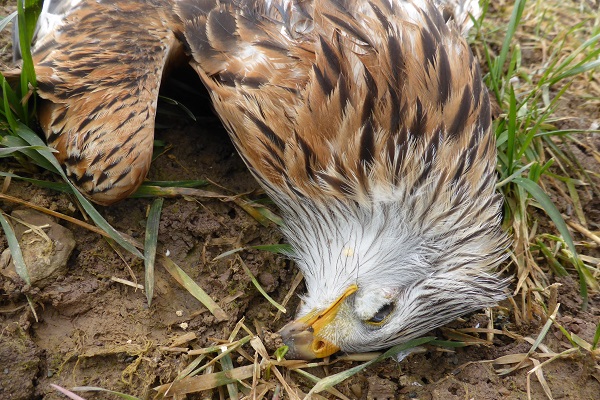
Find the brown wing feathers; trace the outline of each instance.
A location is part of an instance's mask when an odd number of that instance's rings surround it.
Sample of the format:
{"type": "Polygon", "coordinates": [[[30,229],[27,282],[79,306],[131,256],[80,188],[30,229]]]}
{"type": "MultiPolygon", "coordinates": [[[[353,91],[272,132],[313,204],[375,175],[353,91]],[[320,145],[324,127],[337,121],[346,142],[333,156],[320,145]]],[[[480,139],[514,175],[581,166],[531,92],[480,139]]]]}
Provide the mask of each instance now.
{"type": "Polygon", "coordinates": [[[187,46],[195,68],[212,95],[216,109],[249,167],[268,187],[311,196],[355,197],[356,201],[368,201],[375,187],[426,182],[432,174],[471,183],[473,187],[488,168],[471,169],[472,163],[493,161],[493,147],[489,143],[489,100],[480,80],[478,68],[465,42],[428,3],[416,8],[409,2],[334,0],[299,1],[279,0],[181,0],[174,3],[170,0],[138,0],[129,2],[85,1],[70,11],[56,31],[43,39],[34,51],[40,96],[47,101],[40,106],[40,119],[50,145],[56,148],[70,178],[90,197],[99,203],[110,203],[131,194],[143,180],[150,162],[158,88],[165,64],[178,51],[178,36],[187,46]]]}
{"type": "MultiPolygon", "coordinates": [[[[222,2],[215,8],[202,12],[210,16],[191,25],[183,12],[184,29],[200,74],[212,93],[218,113],[228,127],[242,155],[265,183],[280,187],[293,186],[310,196],[332,195],[339,198],[353,194],[359,200],[368,200],[373,185],[409,179],[416,185],[434,174],[471,180],[474,185],[481,176],[481,169],[470,173],[470,164],[479,158],[472,155],[488,152],[480,162],[493,161],[493,153],[489,148],[489,102],[486,91],[482,88],[478,68],[465,42],[429,4],[421,8],[377,0],[369,2],[325,0],[310,2],[302,16],[303,33],[292,33],[281,14],[267,15],[254,1],[222,2]],[[304,62],[296,62],[294,51],[299,47],[305,50],[304,62]],[[271,59],[279,59],[286,69],[278,69],[271,59]],[[219,68],[206,68],[207,63],[215,67],[215,58],[222,61],[219,68]],[[194,46],[196,31],[202,39],[200,45],[194,46]],[[210,22],[220,19],[228,21],[220,25],[210,22]],[[253,62],[245,62],[244,56],[251,54],[253,62]],[[218,18],[210,19],[211,13],[218,13],[218,18]],[[288,77],[301,77],[291,82],[288,77]]],[[[293,13],[293,7],[303,2],[274,1],[271,7],[293,13]]]]}
{"type": "Polygon", "coordinates": [[[126,197],[136,190],[146,176],[151,160],[157,97],[163,70],[168,60],[173,59],[179,45],[173,32],[180,22],[169,9],[170,1],[140,1],[123,2],[97,1],[82,2],[76,8],[70,9],[57,29],[44,37],[39,46],[34,46],[33,53],[38,81],[38,93],[44,101],[40,104],[39,119],[50,146],[59,150],[57,157],[64,166],[67,174],[86,196],[101,204],[108,204],[126,197]]]}

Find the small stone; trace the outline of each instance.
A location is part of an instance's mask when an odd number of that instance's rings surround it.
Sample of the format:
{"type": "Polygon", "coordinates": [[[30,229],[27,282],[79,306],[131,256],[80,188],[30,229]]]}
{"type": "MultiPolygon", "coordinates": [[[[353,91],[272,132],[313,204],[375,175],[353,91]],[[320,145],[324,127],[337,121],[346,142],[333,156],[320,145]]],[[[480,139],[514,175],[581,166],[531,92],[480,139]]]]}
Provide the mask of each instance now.
{"type": "Polygon", "coordinates": [[[396,398],[395,391],[396,393],[397,386],[395,383],[389,380],[381,378],[375,376],[368,379],[369,385],[367,396],[367,400],[392,400],[396,398]]]}
{"type": "Polygon", "coordinates": [[[581,329],[581,327],[577,324],[573,323],[570,327],[571,331],[576,334],[580,333],[581,329]]]}
{"type": "Polygon", "coordinates": [[[11,255],[10,250],[11,249],[7,248],[0,254],[0,268],[5,268],[9,265],[11,260],[11,255]]]}
{"type": "MultiPolygon", "coordinates": [[[[75,242],[73,234],[70,230],[57,223],[50,217],[42,213],[31,210],[14,210],[11,215],[15,218],[15,234],[19,242],[29,277],[32,286],[42,288],[53,282],[58,278],[64,276],[67,271],[67,262],[75,246],[75,242]],[[24,221],[26,225],[17,221],[24,221]],[[38,229],[29,228],[33,226],[38,229]]],[[[16,272],[13,261],[8,267],[16,272]]]]}
{"type": "Polygon", "coordinates": [[[275,281],[275,279],[271,273],[267,272],[262,272],[258,275],[258,279],[260,283],[265,289],[270,288],[274,285],[275,281]]]}
{"type": "Polygon", "coordinates": [[[350,386],[350,389],[353,394],[356,398],[361,398],[362,396],[362,388],[360,384],[354,384],[350,386]]]}
{"type": "Polygon", "coordinates": [[[182,310],[178,310],[177,309],[176,314],[178,317],[182,317],[183,316],[183,312],[182,310]]]}
{"type": "Polygon", "coordinates": [[[507,396],[511,394],[510,390],[504,387],[500,387],[498,390],[498,394],[502,395],[503,396],[507,396]]]}

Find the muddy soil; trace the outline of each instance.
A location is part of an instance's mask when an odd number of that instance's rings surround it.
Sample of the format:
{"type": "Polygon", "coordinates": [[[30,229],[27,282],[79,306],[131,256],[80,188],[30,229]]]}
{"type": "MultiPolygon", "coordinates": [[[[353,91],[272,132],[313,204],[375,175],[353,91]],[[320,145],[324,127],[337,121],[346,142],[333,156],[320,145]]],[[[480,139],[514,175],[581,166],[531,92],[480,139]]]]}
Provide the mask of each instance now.
{"type": "MultiPolygon", "coordinates": [[[[221,253],[243,246],[284,243],[275,224],[264,226],[231,201],[187,197],[165,198],[160,224],[158,252],[167,254],[222,307],[230,319],[220,322],[159,265],[156,270],[156,292],[150,308],[142,290],[117,282],[115,278],[143,284],[144,264],[91,231],[58,219],[50,221],[67,229],[55,234],[66,243],[71,232],[75,245],[63,269],[57,269],[51,277],[29,287],[11,272],[6,256],[0,259],[0,399],[64,399],[49,384],[65,387],[96,386],[124,392],[143,398],[154,398],[153,386],[172,381],[192,359],[184,352],[168,348],[185,334],[193,333],[196,338],[182,345],[187,348],[203,348],[227,338],[241,317],[254,330],[267,336],[291,319],[300,299],[295,295],[287,305],[288,314],[280,316],[257,290],[235,256],[214,260],[221,253]]],[[[506,366],[490,362],[501,356],[527,352],[532,344],[508,335],[495,335],[492,344],[445,350],[434,346],[400,361],[384,361],[336,387],[350,399],[526,399],[530,364],[507,376],[499,376],[495,370],[506,366]]],[[[161,102],[156,134],[160,146],[155,148],[156,158],[148,175],[151,180],[205,179],[211,183],[205,189],[227,195],[245,194],[246,199],[266,199],[238,155],[218,120],[212,113],[205,96],[182,95],[177,82],[166,82],[163,93],[180,99],[198,116],[195,122],[178,109],[161,102]]],[[[586,351],[576,351],[543,367],[544,377],[556,399],[600,399],[600,373],[597,362],[586,351]]],[[[582,311],[576,274],[558,279],[548,273],[548,283],[558,282],[559,323],[591,344],[600,316],[600,294],[591,293],[587,310],[582,311]]],[[[281,303],[298,272],[291,261],[265,251],[248,250],[238,254],[270,296],[281,303]]],[[[102,214],[116,229],[143,241],[148,209],[153,199],[136,198],[108,207],[98,207],[102,214]]],[[[81,219],[75,200],[67,195],[13,179],[3,193],[81,219]]],[[[528,321],[515,321],[509,300],[494,310],[491,326],[535,339],[545,321],[536,316],[528,321]]],[[[592,231],[600,229],[599,199],[582,194],[582,202],[592,231]]],[[[554,326],[542,343],[557,353],[573,347],[554,326]]],[[[490,321],[483,311],[454,322],[449,328],[490,327],[490,321]]],[[[0,163],[0,170],[41,179],[54,180],[48,173],[25,171],[20,164],[6,159],[0,163]]],[[[311,373],[321,376],[349,368],[357,364],[343,361],[326,369],[314,368],[311,373]]],[[[289,382],[307,392],[312,385],[293,372],[284,371],[289,382]]],[[[530,376],[531,399],[548,398],[536,377],[530,376]]],[[[8,214],[29,208],[9,201],[0,201],[1,210],[8,214]]],[[[188,395],[188,399],[228,397],[225,390],[188,395]]],[[[582,151],[581,159],[593,171],[600,172],[591,154],[582,151]]],[[[201,87],[191,73],[183,71],[179,76],[187,85],[201,87]]],[[[108,394],[85,394],[86,399],[114,398],[108,394]]],[[[582,126],[598,120],[597,110],[586,118],[582,126]]],[[[7,248],[7,239],[0,233],[0,254],[7,248]]],[[[432,333],[442,338],[450,337],[447,328],[432,333]]],[[[234,362],[237,366],[248,364],[242,357],[234,362]]],[[[600,152],[600,140],[591,143],[600,152]]],[[[561,211],[567,212],[569,204],[563,204],[561,211]]],[[[587,252],[598,257],[596,248],[587,252]]]]}

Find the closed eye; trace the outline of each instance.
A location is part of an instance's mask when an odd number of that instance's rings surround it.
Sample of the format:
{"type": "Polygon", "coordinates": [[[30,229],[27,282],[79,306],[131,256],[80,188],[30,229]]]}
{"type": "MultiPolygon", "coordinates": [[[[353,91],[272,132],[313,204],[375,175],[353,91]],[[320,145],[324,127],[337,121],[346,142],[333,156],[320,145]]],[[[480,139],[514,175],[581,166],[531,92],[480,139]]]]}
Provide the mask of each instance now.
{"type": "Polygon", "coordinates": [[[394,309],[394,305],[393,303],[389,303],[384,305],[376,312],[372,318],[367,321],[369,324],[376,325],[381,325],[391,313],[394,309]]]}

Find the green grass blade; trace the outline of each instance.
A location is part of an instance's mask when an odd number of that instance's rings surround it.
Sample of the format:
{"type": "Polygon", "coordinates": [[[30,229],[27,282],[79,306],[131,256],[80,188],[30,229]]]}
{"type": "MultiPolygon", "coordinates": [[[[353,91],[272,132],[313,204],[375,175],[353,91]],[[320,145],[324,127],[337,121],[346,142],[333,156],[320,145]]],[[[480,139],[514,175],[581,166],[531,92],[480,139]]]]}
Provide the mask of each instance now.
{"type": "Polygon", "coordinates": [[[0,158],[6,157],[14,155],[14,153],[18,152],[22,152],[24,150],[40,150],[44,148],[45,146],[44,147],[38,146],[16,146],[18,147],[0,148],[0,158]]]}
{"type": "Polygon", "coordinates": [[[594,290],[598,290],[598,283],[588,269],[584,266],[579,257],[569,230],[562,216],[549,197],[541,188],[538,184],[528,179],[518,177],[513,179],[514,182],[527,191],[530,195],[536,199],[546,213],[552,220],[568,246],[580,278],[580,291],[583,301],[583,307],[587,307],[588,297],[587,288],[588,284],[594,290]]]}
{"type": "Polygon", "coordinates": [[[513,171],[514,155],[514,151],[517,133],[517,122],[516,124],[517,116],[517,111],[516,96],[513,88],[511,85],[509,93],[509,101],[508,124],[508,134],[506,154],[506,163],[507,161],[506,170],[507,171],[506,175],[511,175],[513,171]]]}
{"type": "Polygon", "coordinates": [[[441,347],[448,348],[460,348],[469,346],[469,343],[461,342],[462,341],[441,340],[432,340],[429,344],[441,347]]]}
{"type": "Polygon", "coordinates": [[[224,258],[239,252],[251,249],[267,251],[277,254],[281,254],[287,256],[293,254],[293,249],[291,245],[287,244],[274,244],[272,245],[259,245],[243,247],[233,249],[225,252],[213,258],[213,262],[214,261],[224,258]]]}
{"type": "Polygon", "coordinates": [[[567,71],[558,75],[549,81],[549,85],[551,86],[564,79],[575,76],[600,67],[600,59],[595,60],[578,66],[570,69],[567,71]]]}
{"type": "Polygon", "coordinates": [[[20,132],[25,130],[29,131],[31,135],[37,137],[37,135],[27,127],[17,122],[17,129],[14,131],[15,135],[11,135],[5,136],[2,140],[2,145],[8,147],[22,147],[33,146],[37,148],[37,150],[33,150],[25,149],[20,152],[30,159],[33,164],[37,165],[45,170],[60,174],[60,172],[47,158],[42,155],[42,152],[54,153],[56,151],[46,146],[41,140],[37,140],[37,144],[32,145],[20,136],[20,132]]]}
{"type": "Polygon", "coordinates": [[[2,73],[0,73],[0,87],[2,91],[3,102],[1,104],[0,111],[6,119],[6,115],[7,110],[10,110],[10,106],[15,106],[20,107],[20,100],[2,73]]]}
{"type": "Polygon", "coordinates": [[[181,380],[182,379],[188,376],[193,376],[197,374],[195,371],[196,369],[199,365],[206,357],[205,355],[200,355],[197,357],[179,373],[175,379],[175,381],[181,380]]]}
{"type": "Polygon", "coordinates": [[[274,300],[274,299],[269,296],[259,283],[255,277],[249,269],[245,264],[242,259],[238,257],[238,259],[243,268],[246,273],[250,278],[252,283],[265,299],[280,311],[283,313],[287,312],[285,308],[274,300]]]}
{"type": "MultiPolygon", "coordinates": [[[[17,6],[18,30],[21,55],[22,61],[20,83],[20,94],[22,98],[30,91],[30,86],[36,87],[37,83],[33,61],[30,47],[36,22],[40,11],[39,2],[35,0],[17,0],[17,6]]],[[[29,125],[30,122],[27,103],[23,103],[24,113],[21,117],[23,118],[23,122],[29,125]]]]}
{"type": "MultiPolygon", "coordinates": [[[[109,236],[125,249],[139,258],[144,259],[143,255],[133,244],[128,241],[107,222],[94,207],[79,191],[70,181],[55,157],[50,150],[43,149],[36,152],[44,157],[71,187],[80,204],[96,225],[106,232],[109,236]]],[[[39,137],[23,124],[19,124],[16,134],[31,146],[46,146],[39,137]]]]}
{"type": "Polygon", "coordinates": [[[10,128],[14,132],[18,128],[18,124],[14,116],[11,108],[11,104],[19,104],[14,102],[17,100],[11,100],[11,95],[12,91],[8,83],[2,75],[0,75],[1,79],[3,98],[3,106],[4,116],[10,128]]]}
{"type": "Polygon", "coordinates": [[[159,254],[159,259],[161,263],[179,284],[183,286],[187,290],[197,299],[216,317],[218,321],[224,321],[229,319],[229,317],[207,293],[175,263],[167,257],[159,254]]]}
{"type": "Polygon", "coordinates": [[[536,240],[537,244],[541,252],[548,262],[550,267],[556,275],[561,276],[567,276],[568,272],[565,269],[556,258],[553,254],[551,250],[543,243],[539,240],[536,240]]]}
{"type": "Polygon", "coordinates": [[[29,276],[27,267],[25,263],[19,243],[13,228],[12,226],[6,218],[4,213],[0,211],[0,224],[2,227],[6,236],[9,248],[11,252],[11,256],[17,273],[26,283],[30,285],[31,281],[29,276]]]}
{"type": "Polygon", "coordinates": [[[14,11],[6,17],[5,17],[1,20],[0,21],[0,31],[4,30],[9,23],[13,21],[13,20],[17,15],[17,11],[14,11]]]}
{"type": "Polygon", "coordinates": [[[496,81],[501,80],[502,71],[507,59],[509,52],[513,45],[512,41],[519,24],[527,0],[517,0],[514,5],[510,20],[507,28],[507,32],[505,36],[499,56],[494,62],[492,73],[493,77],[496,81]]]}
{"type": "Polygon", "coordinates": [[[532,162],[520,168],[504,179],[496,184],[496,189],[503,187],[509,183],[516,177],[522,176],[521,175],[535,164],[535,162],[532,162]]]}
{"type": "MultiPolygon", "coordinates": [[[[237,384],[237,382],[227,383],[227,390],[229,395],[229,399],[234,400],[239,400],[239,394],[237,384]]],[[[221,366],[223,371],[230,371],[234,369],[232,360],[230,355],[228,353],[222,357],[221,362],[221,366]]]]}
{"type": "Polygon", "coordinates": [[[15,174],[3,172],[0,171],[0,176],[12,178],[22,180],[26,182],[30,183],[39,187],[50,189],[65,193],[73,193],[72,189],[69,185],[65,183],[48,181],[34,179],[30,178],[26,178],[15,174]]]}
{"type": "Polygon", "coordinates": [[[592,347],[594,350],[597,348],[598,344],[600,341],[600,321],[599,323],[598,321],[597,326],[593,340],[592,347]]]}
{"type": "Polygon", "coordinates": [[[255,207],[255,208],[262,216],[266,218],[280,227],[284,226],[284,222],[282,218],[275,214],[269,209],[265,207],[255,207]]]}
{"type": "Polygon", "coordinates": [[[153,203],[149,212],[145,236],[144,251],[145,281],[144,283],[148,306],[150,306],[152,301],[153,296],[155,279],[154,280],[155,262],[157,245],[160,216],[164,199],[158,198],[153,203]]]}
{"type": "MultiPolygon", "coordinates": [[[[302,369],[293,369],[293,371],[297,373],[313,383],[317,383],[321,378],[317,377],[318,376],[313,375],[302,369]]],[[[334,398],[342,400],[349,400],[349,398],[345,396],[345,395],[337,390],[337,389],[331,387],[326,389],[325,390],[329,393],[330,393],[335,396],[334,398]]]]}
{"type": "MultiPolygon", "coordinates": [[[[592,46],[596,46],[600,41],[600,33],[599,33],[588,39],[570,54],[558,67],[551,69],[551,70],[556,76],[549,80],[549,84],[552,85],[556,83],[565,77],[574,75],[570,73],[570,70],[563,72],[562,71],[569,67],[579,54],[583,52],[592,46]]],[[[588,59],[591,57],[597,56],[600,52],[599,48],[597,46],[587,58],[588,59]]]]}

